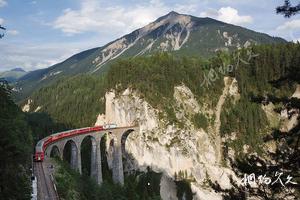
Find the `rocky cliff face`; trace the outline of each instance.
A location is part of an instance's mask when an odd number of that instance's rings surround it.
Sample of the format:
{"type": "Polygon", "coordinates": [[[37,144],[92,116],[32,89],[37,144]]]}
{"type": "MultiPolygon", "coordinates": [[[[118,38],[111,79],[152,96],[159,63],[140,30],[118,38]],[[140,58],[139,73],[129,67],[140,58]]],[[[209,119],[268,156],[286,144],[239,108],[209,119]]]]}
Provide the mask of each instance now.
{"type": "MultiPolygon", "coordinates": [[[[228,138],[220,138],[220,116],[226,98],[229,97],[235,101],[239,100],[240,96],[238,92],[238,84],[236,80],[225,77],[223,91],[215,108],[210,108],[205,104],[199,104],[190,89],[184,85],[175,86],[173,97],[175,101],[174,107],[176,118],[184,124],[182,127],[169,122],[167,115],[163,111],[153,108],[150,104],[140,97],[139,93],[128,89],[119,95],[114,91],[106,92],[106,114],[99,114],[96,124],[115,123],[119,126],[125,126],[138,124],[141,131],[130,134],[126,142],[126,150],[132,160],[126,163],[126,170],[136,169],[145,171],[148,165],[152,170],[164,173],[160,184],[162,199],[177,199],[176,194],[176,187],[174,180],[188,179],[192,181],[191,188],[194,194],[194,199],[198,200],[215,199],[222,199],[222,194],[214,191],[209,184],[209,182],[218,183],[222,189],[230,189],[232,186],[230,182],[230,177],[238,184],[240,184],[240,180],[229,166],[229,161],[223,159],[222,154],[223,141],[230,140],[237,140],[235,132],[228,138]],[[189,116],[200,113],[213,120],[206,129],[199,128],[191,121],[189,116]]],[[[263,107],[271,126],[280,128],[285,130],[289,130],[294,127],[297,120],[298,114],[289,119],[287,111],[277,114],[271,104],[263,107]]],[[[273,143],[266,143],[266,152],[275,152],[277,145],[273,143]]],[[[234,150],[230,147],[228,152],[229,158],[234,159],[234,150]]],[[[299,93],[299,85],[296,91],[292,97],[297,97],[299,93]]],[[[244,151],[247,152],[247,145],[244,145],[244,151]]]]}
{"type": "MultiPolygon", "coordinates": [[[[178,86],[174,88],[174,99],[176,103],[175,107],[177,119],[184,123],[184,127],[179,127],[169,122],[166,116],[159,110],[155,109],[148,103],[144,100],[140,98],[138,93],[129,89],[125,90],[122,94],[117,94],[113,91],[106,93],[106,114],[99,114],[96,124],[115,123],[119,126],[125,126],[137,124],[140,126],[140,132],[135,132],[129,135],[126,142],[126,150],[133,158],[133,164],[126,167],[130,168],[145,170],[148,165],[156,172],[162,172],[167,177],[162,178],[161,187],[174,188],[170,180],[186,178],[192,180],[192,191],[196,194],[194,199],[222,199],[221,195],[214,192],[208,184],[208,180],[218,183],[223,189],[231,189],[230,176],[233,180],[238,181],[233,171],[224,164],[221,163],[221,140],[219,132],[218,134],[220,123],[220,113],[225,99],[227,95],[238,96],[236,81],[224,78],[225,85],[222,96],[220,98],[216,109],[210,109],[206,106],[198,103],[190,89],[183,85],[178,86]],[[197,113],[201,113],[215,119],[213,123],[205,130],[197,127],[189,120],[188,116],[197,113]],[[179,174],[185,174],[180,178],[179,174]]],[[[174,193],[165,194],[162,189],[162,199],[169,199],[174,193]]]]}

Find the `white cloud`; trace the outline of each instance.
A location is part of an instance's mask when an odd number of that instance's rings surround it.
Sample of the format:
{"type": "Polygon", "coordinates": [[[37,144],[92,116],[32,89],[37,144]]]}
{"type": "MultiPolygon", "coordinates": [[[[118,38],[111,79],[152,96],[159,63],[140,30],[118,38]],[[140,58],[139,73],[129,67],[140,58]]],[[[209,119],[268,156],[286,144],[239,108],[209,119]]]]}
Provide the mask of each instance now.
{"type": "Polygon", "coordinates": [[[2,18],[0,18],[0,24],[1,26],[4,22],[4,19],[2,18]]]}
{"type": "Polygon", "coordinates": [[[165,14],[173,9],[178,11],[187,13],[196,9],[194,5],[186,5],[176,4],[171,8],[166,6],[162,1],[158,0],[152,0],[147,3],[135,5],[127,7],[123,6],[114,6],[106,7],[101,5],[101,1],[91,0],[86,0],[81,3],[80,9],[77,10],[68,8],[64,10],[62,14],[51,24],[55,29],[59,29],[68,35],[72,35],[87,32],[110,33],[116,33],[120,36],[124,34],[146,25],[161,16],[165,14]]]}
{"type": "Polygon", "coordinates": [[[294,20],[288,21],[281,25],[277,27],[277,30],[282,31],[289,30],[293,30],[300,29],[300,19],[296,19],[294,20]]]}
{"type": "Polygon", "coordinates": [[[0,7],[2,7],[8,4],[7,3],[5,0],[4,0],[0,0],[0,7]]]}
{"type": "Polygon", "coordinates": [[[127,8],[119,6],[109,7],[105,7],[101,6],[99,1],[91,0],[86,0],[81,3],[81,6],[79,10],[74,10],[69,8],[64,10],[61,16],[60,16],[54,21],[53,26],[54,28],[59,29],[68,34],[71,35],[80,33],[93,31],[94,32],[111,32],[111,31],[124,33],[129,30],[142,26],[159,16],[166,11],[160,1],[151,1],[149,6],[144,6],[138,5],[133,8],[127,8]]]}
{"type": "Polygon", "coordinates": [[[278,34],[294,42],[299,41],[300,29],[300,19],[294,19],[285,22],[277,27],[275,30],[277,34],[278,36],[278,34]]]}
{"type": "Polygon", "coordinates": [[[12,35],[14,36],[19,34],[19,31],[15,30],[9,30],[8,29],[7,34],[12,35]]]}
{"type": "Polygon", "coordinates": [[[239,25],[248,24],[253,22],[253,18],[251,16],[247,15],[239,15],[238,10],[235,9],[231,7],[223,7],[218,10],[210,9],[200,14],[201,17],[209,17],[214,18],[221,21],[228,23],[239,25]]]}

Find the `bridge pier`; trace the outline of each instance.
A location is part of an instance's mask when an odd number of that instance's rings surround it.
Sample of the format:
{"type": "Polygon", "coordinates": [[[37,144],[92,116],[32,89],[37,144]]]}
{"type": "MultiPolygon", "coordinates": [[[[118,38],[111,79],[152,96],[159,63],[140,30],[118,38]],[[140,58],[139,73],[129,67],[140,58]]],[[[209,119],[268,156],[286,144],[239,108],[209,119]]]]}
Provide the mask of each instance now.
{"type": "MultiPolygon", "coordinates": [[[[101,139],[104,135],[106,133],[100,132],[95,132],[94,135],[88,135],[90,136],[92,145],[91,146],[91,166],[90,170],[91,172],[90,176],[96,180],[96,181],[99,185],[103,182],[102,177],[101,155],[100,145],[101,139]]],[[[88,136],[85,135],[75,137],[76,145],[78,148],[78,153],[79,151],[77,158],[78,159],[77,163],[78,163],[77,167],[80,173],[81,174],[82,174],[81,161],[81,144],[83,140],[88,136]]]]}
{"type": "Polygon", "coordinates": [[[78,150],[75,143],[72,142],[71,145],[71,160],[70,165],[71,163],[71,168],[74,169],[74,170],[78,168],[78,164],[79,156],[80,153],[78,153],[78,150]]]}
{"type": "Polygon", "coordinates": [[[103,181],[102,174],[102,170],[101,155],[100,142],[101,144],[101,139],[100,137],[97,141],[96,139],[96,169],[97,173],[96,176],[96,180],[99,185],[101,185],[103,181]]]}
{"type": "Polygon", "coordinates": [[[97,176],[98,171],[97,168],[97,161],[98,163],[97,156],[97,145],[95,140],[93,139],[92,138],[91,153],[91,176],[92,178],[96,178],[97,176]]]}
{"type": "Polygon", "coordinates": [[[113,181],[122,185],[124,185],[124,174],[123,170],[122,151],[122,145],[121,140],[123,132],[123,131],[118,130],[114,130],[113,132],[112,130],[113,135],[115,136],[113,146],[113,156],[112,171],[113,181]]]}
{"type": "MultiPolygon", "coordinates": [[[[81,161],[81,153],[80,151],[81,141],[83,141],[78,138],[73,138],[75,139],[70,141],[71,147],[71,159],[70,164],[72,169],[76,170],[81,174],[82,174],[81,161]]],[[[63,148],[65,148],[66,143],[71,140],[69,140],[68,140],[64,142],[64,144],[63,148]]],[[[63,152],[62,155],[63,157],[63,152]]]]}
{"type": "Polygon", "coordinates": [[[81,153],[79,150],[77,161],[77,169],[80,174],[82,174],[82,170],[81,159],[81,153]]]}
{"type": "Polygon", "coordinates": [[[113,181],[122,185],[124,184],[124,177],[123,170],[122,155],[121,146],[117,144],[118,145],[114,146],[113,153],[113,165],[112,169],[113,181]]]}
{"type": "Polygon", "coordinates": [[[59,150],[59,156],[61,160],[63,160],[64,146],[65,148],[66,141],[64,140],[59,142],[58,141],[57,146],[59,150]]]}

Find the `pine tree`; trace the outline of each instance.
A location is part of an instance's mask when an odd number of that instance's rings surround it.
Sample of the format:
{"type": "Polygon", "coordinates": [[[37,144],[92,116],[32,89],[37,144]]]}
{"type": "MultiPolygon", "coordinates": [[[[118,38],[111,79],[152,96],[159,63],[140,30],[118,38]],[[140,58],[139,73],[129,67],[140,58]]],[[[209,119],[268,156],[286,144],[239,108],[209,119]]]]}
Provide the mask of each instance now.
{"type": "Polygon", "coordinates": [[[285,0],[284,3],[284,5],[280,6],[279,5],[276,9],[277,14],[282,14],[286,17],[288,18],[299,13],[300,11],[300,3],[297,4],[299,5],[292,6],[290,2],[290,0],[285,0]]]}

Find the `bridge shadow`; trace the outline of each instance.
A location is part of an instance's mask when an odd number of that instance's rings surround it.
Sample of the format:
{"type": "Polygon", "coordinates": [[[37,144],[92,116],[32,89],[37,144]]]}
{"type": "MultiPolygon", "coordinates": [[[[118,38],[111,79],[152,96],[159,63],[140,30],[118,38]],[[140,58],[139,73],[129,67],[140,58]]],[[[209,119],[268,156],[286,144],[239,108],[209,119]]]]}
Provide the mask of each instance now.
{"type": "Polygon", "coordinates": [[[106,181],[111,183],[113,182],[112,175],[112,169],[109,167],[108,158],[109,151],[112,149],[107,146],[108,145],[110,146],[113,145],[113,141],[110,141],[109,145],[108,142],[108,133],[106,133],[101,139],[100,145],[101,159],[102,173],[103,181],[106,181]]]}
{"type": "Polygon", "coordinates": [[[88,136],[84,138],[81,144],[81,147],[77,147],[80,149],[81,156],[82,162],[81,160],[82,166],[82,174],[86,176],[90,176],[91,174],[91,157],[92,145],[92,141],[91,137],[88,136]]]}

